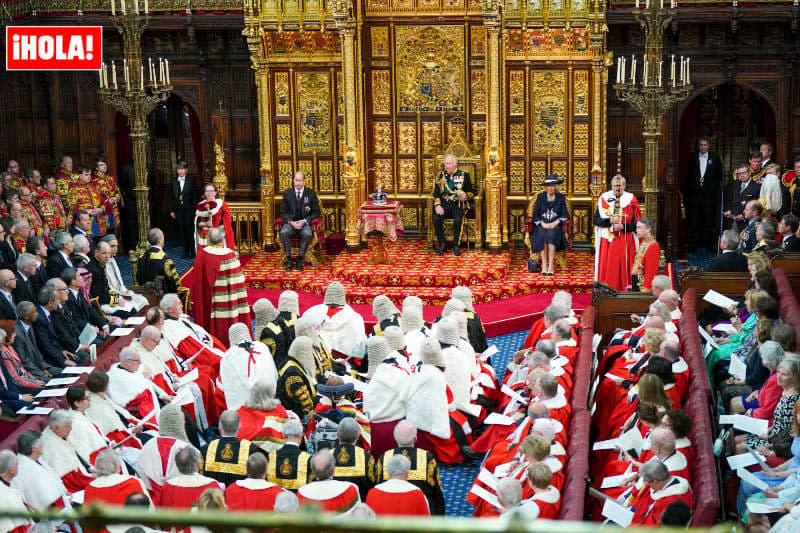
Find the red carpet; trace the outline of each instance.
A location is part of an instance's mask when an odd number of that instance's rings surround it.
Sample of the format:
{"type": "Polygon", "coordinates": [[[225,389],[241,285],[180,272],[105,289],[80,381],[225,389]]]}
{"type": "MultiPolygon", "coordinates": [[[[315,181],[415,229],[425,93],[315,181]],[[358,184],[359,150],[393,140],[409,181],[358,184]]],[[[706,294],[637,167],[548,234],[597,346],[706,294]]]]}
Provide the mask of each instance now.
{"type": "Polygon", "coordinates": [[[336,256],[323,255],[320,264],[314,267],[307,265],[305,271],[286,271],[280,265],[281,252],[259,252],[243,266],[248,290],[279,289],[290,289],[322,295],[329,282],[337,278],[347,289],[348,302],[352,304],[370,304],[375,295],[385,294],[398,304],[410,293],[420,297],[426,305],[442,306],[449,297],[452,287],[462,284],[471,286],[475,302],[481,303],[503,300],[516,296],[563,289],[575,293],[586,293],[590,291],[593,277],[593,254],[585,252],[569,252],[569,269],[551,277],[528,273],[526,263],[527,251],[509,251],[494,256],[486,252],[468,252],[457,258],[451,253],[439,257],[427,251],[423,239],[402,239],[386,246],[392,260],[389,265],[368,265],[369,249],[355,254],[342,253],[336,256]]]}
{"type": "MultiPolygon", "coordinates": [[[[547,289],[514,296],[502,296],[492,301],[476,304],[476,311],[483,321],[488,336],[496,336],[528,329],[534,321],[540,317],[545,307],[550,304],[551,296],[550,292],[562,288],[556,285],[547,289]]],[[[260,298],[268,298],[276,305],[280,292],[291,287],[262,289],[248,288],[248,298],[251,304],[260,298]]],[[[324,286],[320,294],[299,290],[301,312],[316,304],[323,303],[324,286]]],[[[352,303],[355,310],[364,317],[367,326],[370,330],[375,321],[372,311],[371,303],[352,303]]],[[[573,308],[581,310],[591,304],[591,294],[583,292],[578,293],[571,291],[573,295],[573,308]]],[[[426,320],[433,320],[441,314],[441,305],[425,305],[423,313],[426,320]]],[[[191,287],[193,282],[193,270],[189,270],[184,276],[182,282],[186,286],[191,287]]],[[[240,260],[247,271],[252,258],[242,256],[240,260]]],[[[364,287],[367,291],[371,290],[370,299],[380,293],[376,287],[364,287]]],[[[538,274],[533,276],[525,271],[526,276],[541,278],[538,274]]],[[[450,289],[446,287],[445,292],[449,298],[450,289]]],[[[481,287],[472,286],[473,293],[481,287]]],[[[408,290],[407,294],[412,294],[414,290],[408,290]]],[[[350,256],[342,254],[345,258],[350,256]]]]}

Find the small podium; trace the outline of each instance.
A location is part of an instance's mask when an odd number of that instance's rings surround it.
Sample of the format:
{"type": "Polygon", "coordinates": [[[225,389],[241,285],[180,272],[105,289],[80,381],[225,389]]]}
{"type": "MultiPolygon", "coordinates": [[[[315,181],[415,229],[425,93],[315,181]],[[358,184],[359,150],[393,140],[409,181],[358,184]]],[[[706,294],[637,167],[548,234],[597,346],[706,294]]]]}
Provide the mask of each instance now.
{"type": "Polygon", "coordinates": [[[359,207],[358,214],[359,221],[357,228],[360,234],[366,239],[370,234],[375,236],[377,240],[372,247],[369,264],[389,264],[389,257],[383,242],[383,237],[386,236],[393,243],[404,231],[400,212],[403,205],[398,201],[393,201],[378,205],[371,201],[367,201],[359,207]]]}

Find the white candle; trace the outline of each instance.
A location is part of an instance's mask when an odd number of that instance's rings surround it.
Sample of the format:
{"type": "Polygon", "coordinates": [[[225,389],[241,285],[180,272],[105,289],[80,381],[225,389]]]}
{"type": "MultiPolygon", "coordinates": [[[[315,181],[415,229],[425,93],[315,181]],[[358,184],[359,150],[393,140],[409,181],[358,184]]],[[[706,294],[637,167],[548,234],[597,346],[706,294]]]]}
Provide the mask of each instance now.
{"type": "Polygon", "coordinates": [[[635,56],[632,56],[631,80],[631,84],[635,82],[635,78],[636,64],[635,56]]]}
{"type": "Polygon", "coordinates": [[[144,6],[146,7],[144,9],[145,13],[149,13],[149,0],[145,0],[144,6]]]}
{"type": "Polygon", "coordinates": [[[660,8],[663,9],[663,0],[660,0],[660,8]]]}
{"type": "Polygon", "coordinates": [[[169,65],[168,60],[165,59],[165,66],[166,80],[166,84],[169,85],[170,83],[169,69],[169,65]]]}
{"type": "Polygon", "coordinates": [[[139,7],[138,0],[134,0],[134,12],[135,14],[139,14],[139,7]]]}
{"type": "Polygon", "coordinates": [[[690,83],[690,73],[689,64],[690,58],[687,58],[686,63],[686,84],[689,85],[690,83]]]}
{"type": "Polygon", "coordinates": [[[112,61],[112,71],[113,85],[115,90],[117,90],[118,89],[117,80],[116,74],[115,63],[116,62],[112,61]]]}
{"type": "Polygon", "coordinates": [[[144,91],[144,74],[143,65],[140,65],[140,90],[144,91]]]}
{"type": "Polygon", "coordinates": [[[102,74],[103,72],[102,67],[98,72],[99,81],[99,85],[101,89],[104,88],[103,85],[103,78],[102,74]]]}
{"type": "Polygon", "coordinates": [[[159,75],[160,83],[164,84],[165,77],[164,75],[164,71],[163,58],[159,58],[159,71],[160,77],[159,75]]]}
{"type": "Polygon", "coordinates": [[[121,10],[123,15],[126,15],[126,9],[125,0],[121,0],[121,10]]]}
{"type": "Polygon", "coordinates": [[[661,87],[662,85],[662,67],[663,61],[659,61],[658,78],[658,86],[661,87]]]}
{"type": "Polygon", "coordinates": [[[124,80],[127,81],[128,72],[127,65],[127,60],[125,57],[123,60],[123,72],[124,80]]]}
{"type": "Polygon", "coordinates": [[[155,80],[153,75],[153,71],[152,58],[148,58],[149,66],[150,83],[155,85],[155,80]]]}
{"type": "Polygon", "coordinates": [[[621,67],[621,57],[618,57],[617,65],[616,82],[616,83],[620,83],[621,67]]]}
{"type": "Polygon", "coordinates": [[[649,0],[646,0],[645,3],[645,8],[648,9],[649,9],[649,0]]]}
{"type": "Polygon", "coordinates": [[[636,8],[638,9],[640,8],[640,4],[639,0],[636,0],[636,8]]]}
{"type": "Polygon", "coordinates": [[[674,87],[675,81],[675,58],[674,53],[671,57],[671,77],[674,87]]]}
{"type": "Polygon", "coordinates": [[[130,86],[129,69],[127,65],[126,65],[124,69],[125,73],[125,78],[126,88],[129,92],[130,90],[130,86]]]}
{"type": "Polygon", "coordinates": [[[646,57],[647,56],[643,57],[643,85],[646,86],[648,85],[648,62],[646,57]]]}
{"type": "Polygon", "coordinates": [[[111,12],[113,16],[116,12],[115,5],[115,0],[111,0],[111,12]]]}

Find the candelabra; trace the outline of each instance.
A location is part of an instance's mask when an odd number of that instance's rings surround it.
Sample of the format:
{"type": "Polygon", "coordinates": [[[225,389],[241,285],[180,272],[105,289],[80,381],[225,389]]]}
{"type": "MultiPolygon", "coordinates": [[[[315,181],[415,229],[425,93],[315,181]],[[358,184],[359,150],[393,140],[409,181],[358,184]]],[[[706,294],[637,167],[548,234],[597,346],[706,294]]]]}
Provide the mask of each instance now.
{"type": "Polygon", "coordinates": [[[149,0],[143,1],[144,11],[139,10],[139,0],[112,0],[110,14],[114,25],[123,38],[123,65],[118,65],[113,60],[110,65],[103,63],[102,68],[98,73],[100,81],[99,95],[105,103],[109,104],[128,118],[132,142],[133,160],[137,209],[139,253],[148,248],[146,237],[150,226],[149,191],[147,179],[146,150],[149,135],[147,117],[157,104],[166,100],[171,90],[168,60],[159,59],[154,65],[152,58],[148,59],[146,76],[141,47],[141,37],[149,21],[149,0]],[[117,75],[118,67],[121,72],[121,81],[117,75]]]}
{"type": "Polygon", "coordinates": [[[686,100],[692,92],[692,86],[690,80],[690,58],[679,57],[676,70],[676,57],[671,55],[669,79],[662,75],[663,68],[663,32],[676,13],[676,5],[674,0],[669,7],[664,7],[663,0],[646,0],[644,9],[639,8],[641,3],[637,0],[636,7],[633,11],[645,34],[645,53],[642,59],[641,77],[637,77],[637,56],[632,56],[628,65],[628,58],[619,57],[617,61],[617,77],[614,86],[618,99],[628,103],[643,115],[643,135],[645,139],[645,174],[643,178],[643,187],[645,195],[645,214],[657,224],[658,216],[658,163],[659,141],[663,117],[674,105],[686,100]],[[641,86],[636,85],[641,79],[641,86]]]}

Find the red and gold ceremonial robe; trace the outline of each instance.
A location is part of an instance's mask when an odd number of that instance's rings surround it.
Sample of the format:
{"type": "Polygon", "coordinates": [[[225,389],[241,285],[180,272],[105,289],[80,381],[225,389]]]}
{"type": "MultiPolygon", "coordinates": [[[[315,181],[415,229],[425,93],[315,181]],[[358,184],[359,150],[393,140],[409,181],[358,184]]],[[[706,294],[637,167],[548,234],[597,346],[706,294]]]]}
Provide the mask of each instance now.
{"type": "Polygon", "coordinates": [[[241,322],[251,328],[251,315],[245,287],[245,280],[239,259],[231,249],[212,246],[206,246],[198,254],[194,264],[195,272],[195,280],[192,292],[194,316],[198,324],[202,326],[211,334],[217,336],[226,336],[231,325],[241,322]]]}
{"type": "Polygon", "coordinates": [[[284,444],[285,440],[282,430],[283,424],[288,421],[288,415],[284,407],[279,404],[270,411],[257,410],[243,405],[236,411],[240,418],[240,428],[236,437],[240,440],[249,440],[261,448],[270,451],[278,449],[284,444]]]}
{"type": "Polygon", "coordinates": [[[225,492],[225,486],[211,478],[196,473],[191,475],[180,474],[167,480],[164,484],[161,494],[160,507],[179,508],[188,509],[192,508],[199,497],[205,490],[212,489],[219,489],[225,492]]]}
{"type": "Polygon", "coordinates": [[[213,227],[223,227],[225,232],[225,246],[231,250],[235,250],[235,242],[231,219],[230,210],[224,201],[217,199],[212,201],[204,200],[197,205],[194,224],[195,230],[195,237],[197,252],[199,253],[201,249],[208,245],[208,232],[210,228],[201,228],[197,225],[201,222],[206,223],[210,221],[213,227]]]}
{"type": "Polygon", "coordinates": [[[92,173],[92,181],[97,184],[98,189],[104,199],[104,205],[107,217],[107,228],[113,228],[119,225],[121,220],[120,215],[120,210],[121,194],[117,183],[117,179],[113,174],[105,173],[94,170],[92,173]],[[110,200],[116,197],[116,203],[112,204],[110,200]]]}
{"type": "Polygon", "coordinates": [[[391,479],[377,485],[368,492],[365,503],[379,516],[386,515],[405,515],[430,516],[430,511],[427,499],[421,490],[407,481],[398,479],[391,479]]]}
{"type": "Polygon", "coordinates": [[[130,475],[117,473],[111,475],[103,476],[98,478],[93,481],[86,487],[84,495],[84,503],[98,502],[114,506],[123,506],[128,496],[135,493],[142,493],[147,494],[146,488],[139,478],[130,475]]]}
{"type": "Polygon", "coordinates": [[[28,220],[31,229],[35,230],[37,236],[42,238],[45,224],[41,216],[35,207],[31,202],[25,201],[20,199],[19,202],[23,216],[28,220]]]}
{"type": "Polygon", "coordinates": [[[46,190],[41,190],[37,198],[37,205],[45,224],[50,228],[51,232],[58,230],[62,230],[66,229],[68,216],[67,211],[61,197],[58,193],[52,193],[46,190]]]}
{"type": "Polygon", "coordinates": [[[359,491],[357,485],[351,482],[328,479],[329,480],[316,481],[303,486],[298,489],[297,494],[300,504],[312,503],[321,507],[324,512],[329,512],[337,514],[345,514],[351,510],[360,503],[359,491]]]}
{"type": "MultiPolygon", "coordinates": [[[[70,188],[67,198],[67,204],[71,212],[83,209],[101,209],[106,210],[106,201],[101,192],[98,185],[92,182],[86,184],[76,181],[70,188]]],[[[91,227],[90,234],[93,236],[104,236],[107,232],[107,218],[104,212],[104,214],[90,216],[91,227]]]]}
{"type": "Polygon", "coordinates": [[[228,509],[236,511],[273,511],[276,497],[286,490],[281,487],[263,479],[255,479],[247,478],[242,480],[239,480],[228,486],[225,492],[225,498],[228,509]]]}
{"type": "MultiPolygon", "coordinates": [[[[615,290],[623,292],[630,283],[631,269],[636,251],[636,236],[635,231],[631,230],[612,231],[612,227],[599,227],[595,227],[595,279],[608,284],[615,290]]],[[[618,199],[611,190],[601,195],[598,201],[598,212],[601,219],[609,219],[613,216],[621,216],[623,225],[638,220],[642,216],[638,202],[633,194],[624,191],[618,199]]]]}
{"type": "Polygon", "coordinates": [[[633,502],[630,508],[634,510],[634,515],[630,526],[657,526],[660,518],[663,513],[670,504],[677,501],[683,501],[691,508],[693,504],[693,496],[688,482],[684,478],[672,477],[661,490],[654,491],[648,486],[644,487],[633,502]]]}
{"type": "Polygon", "coordinates": [[[632,275],[638,276],[638,285],[640,292],[652,293],[652,279],[658,274],[660,258],[660,248],[654,237],[650,237],[643,240],[638,244],[632,270],[632,275]]]}
{"type": "Polygon", "coordinates": [[[44,449],[42,459],[52,468],[56,475],[60,477],[62,482],[69,493],[77,492],[85,489],[88,484],[95,479],[88,472],[81,462],[75,449],[64,439],[60,437],[49,427],[42,432],[42,441],[44,449]]]}
{"type": "Polygon", "coordinates": [[[78,174],[71,172],[66,172],[63,168],[59,168],[56,174],[56,180],[57,192],[62,198],[66,198],[69,193],[72,184],[77,182],[78,178],[78,174]]]}

